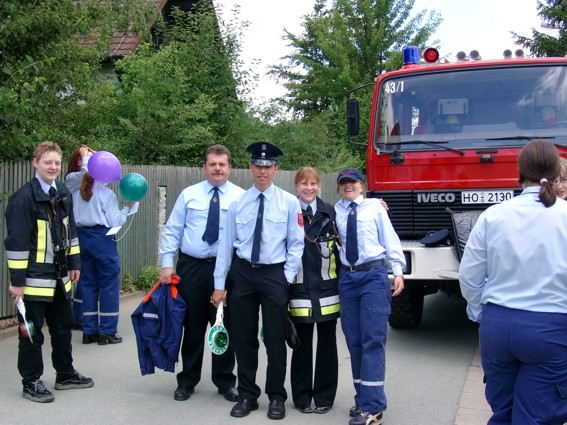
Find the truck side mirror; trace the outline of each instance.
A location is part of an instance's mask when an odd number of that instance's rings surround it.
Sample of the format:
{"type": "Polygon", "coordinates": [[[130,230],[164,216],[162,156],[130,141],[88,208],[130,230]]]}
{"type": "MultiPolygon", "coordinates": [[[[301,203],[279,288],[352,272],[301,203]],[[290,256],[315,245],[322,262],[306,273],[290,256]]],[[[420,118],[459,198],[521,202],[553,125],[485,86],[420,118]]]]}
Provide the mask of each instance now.
{"type": "Polygon", "coordinates": [[[359,119],[360,117],[358,100],[353,98],[347,101],[347,130],[349,136],[357,136],[359,133],[359,119]]]}

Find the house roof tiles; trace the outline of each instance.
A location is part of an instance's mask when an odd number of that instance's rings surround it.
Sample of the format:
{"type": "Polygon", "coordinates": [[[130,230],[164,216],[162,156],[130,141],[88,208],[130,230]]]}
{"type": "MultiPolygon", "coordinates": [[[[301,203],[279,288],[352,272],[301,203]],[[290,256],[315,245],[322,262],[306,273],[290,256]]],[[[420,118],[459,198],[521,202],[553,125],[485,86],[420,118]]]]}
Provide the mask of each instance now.
{"type": "MultiPolygon", "coordinates": [[[[131,53],[135,52],[139,45],[141,44],[142,40],[135,36],[132,32],[124,33],[116,31],[113,36],[109,47],[111,52],[112,56],[121,57],[131,53]]],[[[168,0],[155,0],[156,7],[160,10],[162,10],[168,0]]]]}

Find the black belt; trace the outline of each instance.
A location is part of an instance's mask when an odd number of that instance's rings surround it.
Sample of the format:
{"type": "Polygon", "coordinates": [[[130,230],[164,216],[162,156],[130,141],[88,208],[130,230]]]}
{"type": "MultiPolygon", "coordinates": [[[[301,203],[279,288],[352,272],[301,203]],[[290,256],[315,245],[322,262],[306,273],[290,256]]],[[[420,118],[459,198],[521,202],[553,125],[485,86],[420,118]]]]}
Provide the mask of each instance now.
{"type": "Polygon", "coordinates": [[[217,257],[210,257],[200,258],[191,256],[179,251],[181,257],[182,256],[186,257],[189,259],[193,260],[198,261],[215,262],[216,258],[217,257]]]}
{"type": "Polygon", "coordinates": [[[250,262],[240,257],[237,258],[246,265],[253,268],[262,268],[274,266],[280,266],[284,264],[284,262],[279,263],[267,264],[261,264],[259,263],[253,264],[250,262]]]}
{"type": "Polygon", "coordinates": [[[358,265],[342,265],[342,269],[352,272],[361,271],[365,271],[378,266],[385,266],[386,264],[386,259],[384,258],[380,258],[382,259],[375,260],[358,265]]]}

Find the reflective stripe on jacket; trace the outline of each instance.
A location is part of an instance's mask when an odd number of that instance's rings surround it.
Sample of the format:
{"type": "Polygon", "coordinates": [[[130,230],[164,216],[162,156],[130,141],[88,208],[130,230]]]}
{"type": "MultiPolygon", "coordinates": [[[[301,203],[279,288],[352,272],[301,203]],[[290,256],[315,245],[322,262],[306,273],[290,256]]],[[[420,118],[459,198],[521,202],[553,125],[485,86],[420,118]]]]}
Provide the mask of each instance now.
{"type": "Polygon", "coordinates": [[[310,224],[309,217],[304,216],[305,246],[302,258],[302,268],[299,272],[295,281],[290,287],[289,311],[294,322],[316,322],[337,319],[340,315],[340,308],[338,292],[338,276],[339,264],[336,227],[334,225],[334,208],[317,197],[317,210],[310,224]]]}
{"type": "MultiPolygon", "coordinates": [[[[34,301],[52,301],[58,281],[55,264],[55,256],[50,223],[53,223],[53,208],[50,198],[42,189],[38,180],[34,178],[12,195],[9,199],[5,214],[8,235],[5,240],[5,249],[10,276],[11,284],[15,286],[22,287],[27,300],[34,301]]],[[[69,270],[80,270],[79,244],[72,212],[72,201],[70,193],[63,183],[56,181],[57,191],[57,205],[58,217],[66,243],[65,254],[69,270]]],[[[69,273],[60,280],[67,298],[71,296],[71,283],[69,273]]]]}

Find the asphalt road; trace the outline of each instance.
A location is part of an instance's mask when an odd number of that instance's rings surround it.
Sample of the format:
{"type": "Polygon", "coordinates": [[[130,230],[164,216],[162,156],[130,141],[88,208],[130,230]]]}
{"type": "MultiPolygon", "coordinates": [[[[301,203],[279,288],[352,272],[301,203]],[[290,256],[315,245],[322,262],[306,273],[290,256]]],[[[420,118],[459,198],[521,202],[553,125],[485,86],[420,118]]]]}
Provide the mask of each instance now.
{"type": "MultiPolygon", "coordinates": [[[[264,394],[259,400],[260,408],[245,418],[232,418],[229,414],[232,404],[219,395],[210,380],[210,355],[205,356],[203,379],[190,399],[182,402],[173,399],[176,382],[174,374],[157,370],[155,374],[142,376],[139,369],[134,335],[130,315],[141,301],[142,294],[138,293],[122,298],[119,332],[124,338],[124,343],[104,346],[81,344],[82,333],[75,330],[73,335],[75,367],[81,373],[94,379],[95,386],[89,389],[54,391],[55,402],[46,404],[34,403],[22,398],[20,378],[16,368],[17,338],[13,328],[0,332],[0,424],[75,424],[135,424],[140,425],[173,424],[274,424],[266,416],[268,400],[264,394]]],[[[477,344],[477,327],[466,319],[464,301],[438,294],[426,297],[424,321],[418,330],[403,331],[390,329],[387,350],[386,391],[390,404],[385,414],[385,425],[453,425],[468,368],[477,344]]],[[[287,417],[279,423],[304,424],[348,424],[348,410],[353,404],[353,392],[348,351],[340,328],[338,332],[340,373],[338,394],[333,409],[325,415],[303,414],[294,409],[290,398],[286,403],[287,417]]],[[[49,344],[44,349],[45,372],[43,377],[51,390],[56,376],[51,366],[49,344]]],[[[257,380],[262,388],[265,378],[265,352],[261,349],[260,364],[257,380]]],[[[291,393],[288,380],[287,390],[291,393]]]]}

